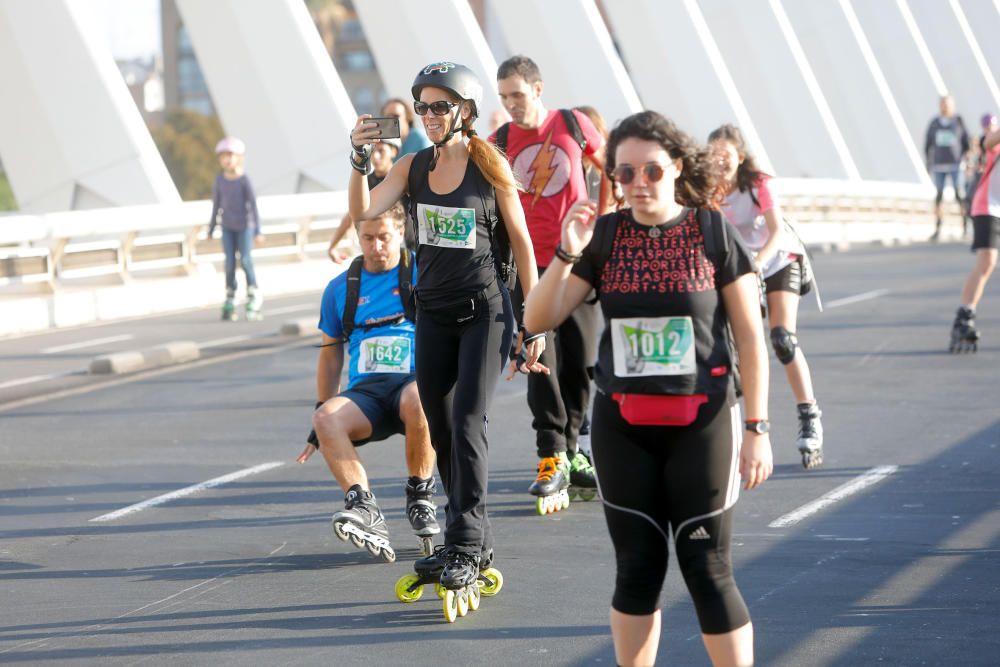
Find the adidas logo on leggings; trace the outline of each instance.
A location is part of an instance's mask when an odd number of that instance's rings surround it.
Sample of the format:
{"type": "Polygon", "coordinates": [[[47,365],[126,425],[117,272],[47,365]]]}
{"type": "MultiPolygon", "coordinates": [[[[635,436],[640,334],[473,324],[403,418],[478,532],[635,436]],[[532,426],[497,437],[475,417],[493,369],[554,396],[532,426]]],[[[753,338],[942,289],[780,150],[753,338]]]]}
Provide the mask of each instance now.
{"type": "Polygon", "coordinates": [[[700,526],[689,535],[689,539],[696,540],[704,540],[711,539],[709,534],[703,526],[700,526]]]}

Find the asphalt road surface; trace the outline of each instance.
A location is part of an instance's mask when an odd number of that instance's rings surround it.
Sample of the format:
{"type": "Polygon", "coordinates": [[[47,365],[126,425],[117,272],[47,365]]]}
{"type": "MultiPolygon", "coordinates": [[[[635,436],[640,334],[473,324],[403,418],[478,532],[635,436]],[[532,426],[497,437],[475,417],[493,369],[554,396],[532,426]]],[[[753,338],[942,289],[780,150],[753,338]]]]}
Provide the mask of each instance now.
{"type": "MultiPolygon", "coordinates": [[[[284,307],[295,318],[314,313],[319,294],[268,302],[272,315],[262,323],[221,324],[210,310],[0,341],[0,662],[37,664],[546,665],[615,664],[607,618],[615,567],[599,501],[574,503],[568,511],[539,518],[526,491],[534,475],[534,446],[522,381],[502,383],[491,413],[490,507],[505,588],[477,611],[449,626],[432,591],[410,606],[396,601],[392,587],[418,554],[404,517],[402,438],[365,446],[361,451],[400,557],[387,565],[335,538],[328,521],[343,499],[318,456],[297,466],[314,400],[315,338],[287,339],[274,335],[284,307]],[[193,364],[109,380],[80,373],[91,356],[177,339],[217,341],[213,355],[193,364]],[[139,508],[136,504],[240,471],[246,476],[139,508]],[[130,512],[101,522],[93,520],[128,507],[130,512]]],[[[992,284],[979,311],[983,341],[977,354],[954,356],[945,351],[958,293],[972,259],[962,246],[940,245],[821,254],[815,262],[828,310],[820,314],[809,296],[801,314],[799,332],[824,412],[826,463],[821,470],[804,472],[795,449],[795,407],[780,365],[772,363],[771,402],[776,475],[760,489],[743,493],[737,511],[734,553],[737,580],[752,614],[760,665],[997,665],[1000,661],[1000,297],[992,284]]],[[[664,618],[659,665],[707,665],[694,613],[676,567],[671,567],[662,596],[664,618]]]]}

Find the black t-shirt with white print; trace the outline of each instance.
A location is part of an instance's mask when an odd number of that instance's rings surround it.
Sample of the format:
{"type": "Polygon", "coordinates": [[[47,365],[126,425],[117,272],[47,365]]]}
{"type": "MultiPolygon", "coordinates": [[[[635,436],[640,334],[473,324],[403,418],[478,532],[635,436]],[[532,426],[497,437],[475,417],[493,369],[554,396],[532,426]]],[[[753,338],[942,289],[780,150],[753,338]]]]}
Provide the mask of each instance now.
{"type": "Polygon", "coordinates": [[[737,232],[720,219],[717,224],[727,225],[724,246],[714,249],[715,263],[707,256],[697,209],[685,209],[677,218],[654,228],[636,223],[629,209],[603,216],[594,225],[614,224],[614,240],[608,261],[601,267],[602,253],[593,242],[585,248],[582,258],[571,271],[596,288],[606,325],[601,337],[595,378],[598,388],[605,393],[671,394],[676,395],[706,394],[714,396],[727,392],[731,382],[731,359],[725,329],[727,322],[720,289],[745,274],[756,272],[755,262],[737,232]]]}

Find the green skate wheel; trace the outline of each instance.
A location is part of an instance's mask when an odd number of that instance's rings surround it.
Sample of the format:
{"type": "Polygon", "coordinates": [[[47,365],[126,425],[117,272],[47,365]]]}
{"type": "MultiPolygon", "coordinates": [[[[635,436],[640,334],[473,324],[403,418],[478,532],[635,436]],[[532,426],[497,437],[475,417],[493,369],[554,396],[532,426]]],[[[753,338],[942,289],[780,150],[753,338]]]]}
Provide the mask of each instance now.
{"type": "Polygon", "coordinates": [[[418,575],[413,574],[402,576],[396,583],[395,588],[395,592],[397,599],[404,603],[411,603],[420,599],[423,594],[423,585],[415,586],[419,579],[418,575]]]}
{"type": "Polygon", "coordinates": [[[491,597],[499,593],[503,586],[503,576],[500,571],[494,568],[488,568],[480,573],[480,577],[486,580],[485,582],[480,581],[480,590],[483,596],[491,597]]]}
{"type": "Polygon", "coordinates": [[[543,496],[539,496],[536,500],[536,510],[538,515],[543,516],[548,513],[546,498],[543,496]]]}
{"type": "Polygon", "coordinates": [[[589,501],[593,500],[596,496],[596,489],[586,489],[579,491],[579,498],[583,501],[589,501]]]}
{"type": "Polygon", "coordinates": [[[443,600],[445,598],[446,590],[440,583],[435,583],[435,592],[438,598],[443,600]]]}
{"type": "Polygon", "coordinates": [[[454,623],[458,616],[458,602],[456,592],[452,590],[447,590],[443,600],[443,608],[445,621],[449,623],[454,623]]]}
{"type": "Polygon", "coordinates": [[[469,600],[467,590],[462,590],[456,595],[459,617],[463,617],[467,615],[469,611],[469,600]]]}

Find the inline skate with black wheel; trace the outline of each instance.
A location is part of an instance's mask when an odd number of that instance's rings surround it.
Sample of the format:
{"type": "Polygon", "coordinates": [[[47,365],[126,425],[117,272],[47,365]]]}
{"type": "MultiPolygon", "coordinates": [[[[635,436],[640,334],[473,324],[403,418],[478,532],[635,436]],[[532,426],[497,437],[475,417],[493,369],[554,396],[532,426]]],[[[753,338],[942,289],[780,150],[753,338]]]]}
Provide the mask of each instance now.
{"type": "Polygon", "coordinates": [[[436,484],[433,477],[423,479],[411,475],[406,484],[406,513],[412,529],[420,541],[422,555],[429,556],[433,554],[433,537],[441,532],[436,517],[436,506],[433,501],[436,484]]]}
{"type": "Polygon", "coordinates": [[[807,470],[819,467],[823,461],[823,429],[820,419],[822,413],[815,402],[809,403],[799,403],[797,406],[799,425],[796,443],[802,458],[802,465],[807,470]]]}
{"type": "Polygon", "coordinates": [[[372,556],[379,557],[390,563],[395,562],[396,554],[389,541],[389,535],[383,515],[376,503],[374,495],[359,485],[354,485],[349,490],[345,498],[345,509],[335,513],[331,520],[335,534],[339,539],[353,543],[358,549],[366,549],[372,556]]]}
{"type": "Polygon", "coordinates": [[[568,508],[570,501],[568,489],[570,485],[570,464],[565,452],[561,452],[551,457],[543,457],[538,464],[538,473],[536,478],[529,488],[529,493],[536,497],[536,510],[539,515],[544,515],[568,508]]]}
{"type": "Polygon", "coordinates": [[[975,325],[975,310],[962,305],[958,310],[952,328],[949,352],[954,353],[977,352],[980,334],[975,325]]]}
{"type": "Polygon", "coordinates": [[[492,567],[493,559],[492,549],[481,554],[455,554],[445,546],[441,545],[434,548],[433,554],[414,562],[414,573],[400,577],[395,586],[396,597],[402,602],[411,603],[421,599],[425,585],[434,584],[437,597],[442,600],[445,620],[451,624],[458,618],[478,609],[482,597],[491,597],[499,593],[503,585],[503,577],[499,570],[492,567]],[[445,570],[450,564],[450,573],[445,581],[445,570]],[[447,588],[446,583],[457,588],[447,588]]]}

